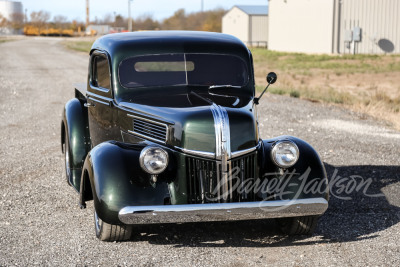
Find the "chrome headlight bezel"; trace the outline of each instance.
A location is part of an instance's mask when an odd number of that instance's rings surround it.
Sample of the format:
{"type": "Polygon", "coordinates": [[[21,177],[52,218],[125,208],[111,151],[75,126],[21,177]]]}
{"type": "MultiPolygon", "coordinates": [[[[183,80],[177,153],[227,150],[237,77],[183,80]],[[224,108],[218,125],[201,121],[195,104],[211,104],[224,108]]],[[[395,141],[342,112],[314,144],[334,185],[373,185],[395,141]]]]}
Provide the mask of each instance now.
{"type": "Polygon", "coordinates": [[[280,140],[275,143],[271,151],[271,157],[274,162],[278,167],[286,169],[291,167],[296,164],[299,158],[300,154],[298,146],[292,141],[288,140],[280,140]],[[289,163],[285,164],[283,159],[278,155],[283,153],[278,153],[280,149],[282,150],[286,149],[290,149],[290,151],[295,157],[296,158],[289,163]],[[281,146],[287,146],[290,148],[284,148],[281,146]]]}
{"type": "Polygon", "coordinates": [[[167,168],[169,161],[169,157],[167,151],[166,152],[163,148],[156,146],[150,146],[143,148],[140,154],[139,160],[141,168],[146,172],[152,175],[157,175],[163,172],[167,168]],[[154,153],[160,153],[164,156],[165,160],[162,167],[156,170],[155,170],[148,168],[149,164],[146,161],[146,156],[153,152],[154,153]]]}

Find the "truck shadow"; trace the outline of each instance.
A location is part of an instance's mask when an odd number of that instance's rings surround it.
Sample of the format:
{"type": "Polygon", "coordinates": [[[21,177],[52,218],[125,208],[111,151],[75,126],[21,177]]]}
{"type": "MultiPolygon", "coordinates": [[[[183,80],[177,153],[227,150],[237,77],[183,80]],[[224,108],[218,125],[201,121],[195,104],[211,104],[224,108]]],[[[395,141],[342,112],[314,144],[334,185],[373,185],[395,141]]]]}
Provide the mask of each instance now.
{"type": "Polygon", "coordinates": [[[337,167],[325,163],[330,182],[331,194],[328,211],[320,218],[318,226],[313,236],[300,236],[290,237],[282,234],[273,219],[229,222],[210,222],[171,224],[136,225],[131,242],[147,241],[152,244],[181,246],[206,247],[250,247],[310,245],[337,242],[347,242],[374,238],[379,236],[379,232],[397,224],[400,220],[400,198],[398,194],[400,187],[400,166],[343,166],[337,167]],[[348,183],[352,180],[356,181],[357,187],[353,186],[354,182],[348,183]]]}

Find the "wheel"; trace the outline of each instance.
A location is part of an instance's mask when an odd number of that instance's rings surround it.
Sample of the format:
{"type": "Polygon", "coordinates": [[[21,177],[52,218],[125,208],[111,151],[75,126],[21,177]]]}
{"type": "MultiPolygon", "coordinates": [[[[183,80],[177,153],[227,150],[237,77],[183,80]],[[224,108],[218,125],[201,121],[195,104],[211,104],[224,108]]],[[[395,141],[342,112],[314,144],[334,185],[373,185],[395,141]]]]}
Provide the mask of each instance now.
{"type": "Polygon", "coordinates": [[[299,217],[281,218],[277,219],[277,221],[281,229],[285,234],[292,235],[311,235],[314,231],[316,227],[319,217],[320,216],[305,216],[303,217],[299,217]]]}
{"type": "Polygon", "coordinates": [[[94,213],[94,220],[96,235],[96,237],[102,241],[110,242],[117,241],[122,241],[130,239],[132,231],[132,226],[128,225],[115,225],[109,224],[101,220],[98,216],[96,210],[94,213]]]}
{"type": "Polygon", "coordinates": [[[65,138],[65,140],[63,145],[65,161],[66,179],[68,184],[71,185],[71,168],[69,144],[68,137],[67,135],[65,138]]]}

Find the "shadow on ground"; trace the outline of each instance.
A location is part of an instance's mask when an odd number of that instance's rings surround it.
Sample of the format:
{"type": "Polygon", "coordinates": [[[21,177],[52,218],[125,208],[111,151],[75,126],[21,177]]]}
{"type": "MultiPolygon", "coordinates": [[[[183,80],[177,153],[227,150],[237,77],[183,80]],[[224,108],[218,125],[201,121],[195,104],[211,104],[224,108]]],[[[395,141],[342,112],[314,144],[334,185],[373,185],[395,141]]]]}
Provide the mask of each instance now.
{"type": "Polygon", "coordinates": [[[337,167],[326,164],[327,172],[331,182],[337,177],[352,179],[371,179],[371,183],[366,190],[364,186],[347,194],[342,184],[334,184],[328,210],[320,219],[317,229],[312,238],[305,236],[289,237],[282,234],[273,219],[229,222],[215,222],[147,225],[141,225],[135,226],[135,230],[130,242],[146,241],[152,244],[183,246],[206,247],[249,247],[310,245],[319,243],[346,242],[374,238],[379,236],[379,232],[397,224],[400,220],[400,197],[398,193],[400,186],[400,166],[345,166],[337,167]],[[371,197],[371,195],[382,195],[378,197],[371,197]]]}

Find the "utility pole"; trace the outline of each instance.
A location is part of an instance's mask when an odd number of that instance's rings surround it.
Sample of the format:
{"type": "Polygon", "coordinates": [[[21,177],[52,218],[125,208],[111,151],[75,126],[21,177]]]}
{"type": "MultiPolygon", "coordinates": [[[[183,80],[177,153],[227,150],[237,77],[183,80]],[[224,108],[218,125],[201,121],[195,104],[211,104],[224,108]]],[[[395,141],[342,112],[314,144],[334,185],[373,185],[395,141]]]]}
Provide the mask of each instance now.
{"type": "Polygon", "coordinates": [[[89,23],[89,0],[86,0],[86,27],[88,27],[89,23]]]}
{"type": "Polygon", "coordinates": [[[204,0],[201,0],[201,12],[204,12],[204,0]]]}
{"type": "Polygon", "coordinates": [[[132,24],[131,9],[131,2],[133,2],[133,0],[128,0],[128,32],[131,32],[132,30],[132,24]]]}

